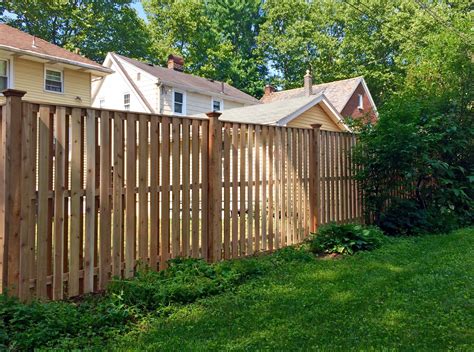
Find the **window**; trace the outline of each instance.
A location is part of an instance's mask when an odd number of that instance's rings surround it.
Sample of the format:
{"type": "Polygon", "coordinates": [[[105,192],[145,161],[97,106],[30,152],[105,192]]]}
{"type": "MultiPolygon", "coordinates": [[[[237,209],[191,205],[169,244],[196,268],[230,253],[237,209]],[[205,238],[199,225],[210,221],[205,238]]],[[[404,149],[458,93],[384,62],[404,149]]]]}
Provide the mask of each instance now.
{"type": "Polygon", "coordinates": [[[9,85],[8,78],[9,75],[8,74],[9,69],[8,66],[8,61],[6,60],[0,60],[0,91],[7,89],[9,85]]]}
{"type": "Polygon", "coordinates": [[[364,95],[360,94],[358,96],[358,109],[363,109],[363,96],[364,95]]]}
{"type": "Polygon", "coordinates": [[[130,95],[131,94],[127,93],[123,95],[124,99],[124,109],[126,110],[130,110],[130,95]]]}
{"type": "Polygon", "coordinates": [[[61,71],[46,69],[45,72],[45,90],[48,91],[62,93],[63,91],[63,72],[61,71]]]}
{"type": "Polygon", "coordinates": [[[105,99],[101,98],[99,101],[99,106],[100,108],[104,108],[105,104],[105,99]]]}
{"type": "Polygon", "coordinates": [[[136,80],[139,81],[140,81],[141,77],[141,73],[139,72],[137,72],[136,76],[136,80]]]}
{"type": "Polygon", "coordinates": [[[222,112],[223,110],[223,101],[218,99],[212,99],[212,111],[215,112],[222,112]]]}
{"type": "Polygon", "coordinates": [[[173,112],[176,114],[184,114],[186,113],[185,106],[185,92],[175,91],[173,93],[173,112]]]}

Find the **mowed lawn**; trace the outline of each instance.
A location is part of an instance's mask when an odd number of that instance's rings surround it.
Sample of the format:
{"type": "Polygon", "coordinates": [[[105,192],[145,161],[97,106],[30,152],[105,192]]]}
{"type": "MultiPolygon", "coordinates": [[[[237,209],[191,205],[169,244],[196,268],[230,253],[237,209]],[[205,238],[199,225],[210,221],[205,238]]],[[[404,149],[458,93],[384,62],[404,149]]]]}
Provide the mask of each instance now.
{"type": "Polygon", "coordinates": [[[447,351],[474,351],[474,228],[458,230],[452,234],[395,239],[381,249],[337,260],[316,260],[307,263],[296,261],[239,287],[236,291],[202,300],[194,304],[176,309],[167,317],[151,318],[128,335],[111,342],[110,348],[120,350],[179,351],[305,351],[312,350],[335,351],[365,350],[372,351],[447,351]]]}

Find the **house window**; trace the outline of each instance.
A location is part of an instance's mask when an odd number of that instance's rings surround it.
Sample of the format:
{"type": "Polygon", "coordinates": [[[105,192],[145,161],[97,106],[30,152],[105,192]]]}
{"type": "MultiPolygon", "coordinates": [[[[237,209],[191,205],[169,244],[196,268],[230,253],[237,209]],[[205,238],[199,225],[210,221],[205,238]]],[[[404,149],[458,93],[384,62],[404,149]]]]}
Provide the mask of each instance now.
{"type": "Polygon", "coordinates": [[[139,72],[137,72],[136,76],[136,80],[139,81],[140,81],[141,77],[141,73],[139,72]]]}
{"type": "Polygon", "coordinates": [[[358,96],[358,109],[363,109],[363,96],[364,95],[360,94],[358,96]]]}
{"type": "Polygon", "coordinates": [[[218,99],[212,99],[212,111],[215,112],[222,112],[223,110],[223,101],[218,99]]]}
{"type": "Polygon", "coordinates": [[[103,98],[99,100],[99,106],[100,108],[104,108],[105,104],[105,98],[104,100],[103,98]]]}
{"type": "Polygon", "coordinates": [[[60,93],[64,92],[63,91],[63,72],[61,71],[46,69],[45,72],[45,90],[48,91],[60,93]]]}
{"type": "Polygon", "coordinates": [[[8,61],[6,60],[0,60],[0,91],[7,89],[9,84],[8,79],[9,77],[8,72],[9,70],[8,65],[8,61]]]}
{"type": "Polygon", "coordinates": [[[176,114],[185,114],[185,92],[175,91],[173,93],[173,112],[176,114]]]}
{"type": "Polygon", "coordinates": [[[123,95],[124,99],[124,109],[126,110],[130,110],[130,95],[131,94],[127,93],[123,95]]]}

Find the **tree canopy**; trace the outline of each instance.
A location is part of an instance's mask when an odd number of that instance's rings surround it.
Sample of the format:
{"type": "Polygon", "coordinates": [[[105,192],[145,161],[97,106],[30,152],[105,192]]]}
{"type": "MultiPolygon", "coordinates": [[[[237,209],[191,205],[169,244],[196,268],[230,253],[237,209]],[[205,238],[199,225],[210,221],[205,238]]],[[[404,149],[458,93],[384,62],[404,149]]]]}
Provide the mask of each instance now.
{"type": "Polygon", "coordinates": [[[317,83],[363,75],[368,83],[375,101],[379,105],[416,83],[446,92],[446,86],[467,84],[468,78],[458,74],[463,67],[471,65],[472,41],[471,25],[473,18],[470,0],[441,1],[413,0],[326,0],[314,1],[290,0],[142,0],[147,20],[140,19],[132,6],[134,0],[103,1],[85,0],[20,0],[0,3],[0,20],[69,49],[78,48],[82,54],[94,60],[101,61],[109,50],[137,58],[163,64],[170,52],[185,57],[187,72],[225,81],[258,97],[262,95],[264,85],[269,82],[286,89],[302,85],[303,75],[309,67],[317,83]],[[447,52],[459,58],[454,67],[443,58],[447,52]]]}

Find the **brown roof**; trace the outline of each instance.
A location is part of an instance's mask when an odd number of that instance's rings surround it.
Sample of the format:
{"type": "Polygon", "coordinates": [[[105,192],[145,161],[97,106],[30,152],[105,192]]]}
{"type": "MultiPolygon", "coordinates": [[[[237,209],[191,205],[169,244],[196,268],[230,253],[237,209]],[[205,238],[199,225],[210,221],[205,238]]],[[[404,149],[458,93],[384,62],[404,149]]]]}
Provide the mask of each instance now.
{"type": "MultiPolygon", "coordinates": [[[[362,81],[364,77],[355,77],[353,78],[314,85],[312,87],[312,91],[313,95],[324,94],[329,100],[339,113],[342,111],[355,89],[362,81]]],[[[266,103],[298,97],[305,96],[304,88],[297,88],[288,90],[274,92],[261,98],[262,103],[266,103]]]]}
{"type": "Polygon", "coordinates": [[[69,51],[58,46],[19,30],[5,24],[0,24],[0,49],[4,49],[10,51],[14,51],[25,54],[65,63],[103,72],[111,72],[111,70],[93,61],[78,54],[69,51]]]}
{"type": "Polygon", "coordinates": [[[175,70],[153,65],[113,53],[113,55],[160,79],[164,84],[175,85],[198,91],[204,91],[211,94],[217,94],[221,96],[227,96],[231,99],[235,99],[247,101],[254,104],[260,102],[257,99],[226,83],[177,71],[175,70]]]}

